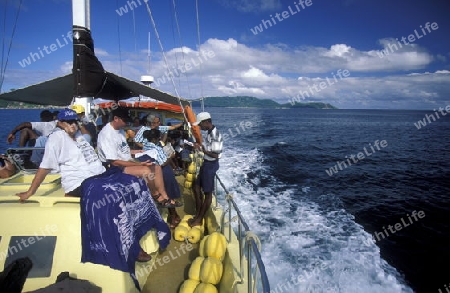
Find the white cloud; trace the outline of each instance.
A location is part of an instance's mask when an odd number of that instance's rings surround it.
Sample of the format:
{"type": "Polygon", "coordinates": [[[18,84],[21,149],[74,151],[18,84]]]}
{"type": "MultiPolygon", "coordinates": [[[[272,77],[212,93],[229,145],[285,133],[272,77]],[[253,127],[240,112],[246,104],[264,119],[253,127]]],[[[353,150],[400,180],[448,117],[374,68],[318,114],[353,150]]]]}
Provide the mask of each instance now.
{"type": "MultiPolygon", "coordinates": [[[[252,47],[231,39],[224,40],[211,38],[205,41],[200,47],[200,52],[192,48],[173,48],[166,53],[175,84],[180,95],[187,98],[197,98],[201,96],[245,95],[276,100],[281,103],[286,103],[300,93],[309,91],[310,95],[305,97],[305,101],[319,101],[333,104],[340,108],[387,108],[426,109],[450,105],[450,71],[445,69],[427,73],[426,67],[433,61],[433,56],[417,45],[405,46],[380,57],[381,50],[375,48],[366,51],[357,49],[345,44],[335,44],[328,48],[318,47],[291,48],[284,44],[270,44],[260,47],[252,47]],[[338,70],[347,70],[350,76],[342,79],[337,75],[338,70]],[[317,92],[314,87],[321,88],[317,92]],[[330,85],[330,80],[335,82],[330,85]]],[[[125,54],[120,64],[116,57],[101,49],[96,49],[105,69],[134,80],[140,80],[140,76],[148,72],[148,63],[142,61],[147,52],[125,54]]],[[[44,80],[70,72],[71,62],[66,62],[58,71],[44,72],[30,72],[30,70],[16,70],[13,75],[6,76],[5,84],[14,80],[22,83],[11,87],[17,88],[28,85],[29,81],[44,80]]],[[[168,75],[168,70],[160,55],[154,53],[151,64],[151,74],[157,79],[168,75]]],[[[167,81],[157,87],[163,91],[175,93],[172,82],[167,81]]],[[[385,39],[380,41],[384,49],[388,48],[389,40],[385,39]]]]}

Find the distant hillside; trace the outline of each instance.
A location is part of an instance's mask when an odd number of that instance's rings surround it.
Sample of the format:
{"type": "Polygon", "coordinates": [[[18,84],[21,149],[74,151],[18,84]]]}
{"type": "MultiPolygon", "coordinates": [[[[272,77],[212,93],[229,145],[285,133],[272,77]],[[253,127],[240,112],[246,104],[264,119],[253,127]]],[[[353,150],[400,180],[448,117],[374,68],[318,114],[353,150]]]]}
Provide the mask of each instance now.
{"type": "MultiPolygon", "coordinates": [[[[305,108],[328,109],[338,109],[331,104],[314,102],[315,103],[295,103],[293,106],[291,103],[281,104],[269,99],[259,99],[254,97],[246,96],[240,96],[234,97],[225,96],[221,97],[205,97],[204,102],[204,107],[244,107],[267,108],[305,108]]],[[[201,107],[200,101],[191,102],[193,107],[201,107]]]]}
{"type": "Polygon", "coordinates": [[[39,108],[46,109],[57,108],[61,108],[61,107],[45,105],[41,105],[28,103],[11,101],[8,101],[0,99],[0,108],[15,109],[34,109],[39,108]]]}
{"type": "MultiPolygon", "coordinates": [[[[314,102],[308,103],[296,103],[293,105],[290,103],[280,104],[270,99],[259,99],[254,97],[246,96],[238,96],[234,97],[225,96],[221,97],[205,97],[204,102],[204,107],[237,107],[260,108],[304,108],[327,109],[338,109],[331,104],[325,103],[314,102]]],[[[61,108],[59,107],[50,106],[31,104],[27,103],[6,101],[0,99],[0,108],[61,108]]],[[[201,107],[200,101],[196,101],[192,102],[192,107],[201,107]]]]}

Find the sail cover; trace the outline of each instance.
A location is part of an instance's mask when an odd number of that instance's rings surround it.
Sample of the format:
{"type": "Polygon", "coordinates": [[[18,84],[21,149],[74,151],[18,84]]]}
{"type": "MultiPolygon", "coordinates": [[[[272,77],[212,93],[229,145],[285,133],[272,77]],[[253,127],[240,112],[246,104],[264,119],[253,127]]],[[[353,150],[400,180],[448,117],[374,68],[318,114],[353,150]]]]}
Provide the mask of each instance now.
{"type": "Polygon", "coordinates": [[[93,42],[90,31],[84,27],[73,26],[73,67],[72,74],[70,74],[24,88],[5,93],[0,94],[0,99],[14,101],[45,105],[64,106],[70,104],[74,97],[87,97],[100,98],[116,101],[141,96],[149,97],[167,103],[185,106],[190,104],[189,100],[185,100],[142,84],[111,73],[104,70],[102,65],[95,55],[93,42]]]}

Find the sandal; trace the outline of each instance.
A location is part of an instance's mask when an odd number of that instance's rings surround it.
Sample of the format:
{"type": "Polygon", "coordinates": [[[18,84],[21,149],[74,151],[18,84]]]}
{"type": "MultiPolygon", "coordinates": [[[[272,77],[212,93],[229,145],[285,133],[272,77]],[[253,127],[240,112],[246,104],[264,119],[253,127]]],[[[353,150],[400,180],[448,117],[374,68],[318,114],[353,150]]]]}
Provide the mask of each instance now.
{"type": "Polygon", "coordinates": [[[156,202],[159,205],[164,208],[172,208],[181,207],[183,204],[179,202],[175,201],[171,199],[163,199],[162,201],[158,201],[158,199],[162,196],[160,192],[158,195],[152,195],[152,197],[156,202]]]}
{"type": "Polygon", "coordinates": [[[173,217],[173,218],[169,215],[168,219],[169,227],[170,229],[174,229],[178,226],[181,221],[181,218],[178,216],[173,217]]]}
{"type": "Polygon", "coordinates": [[[138,255],[137,260],[137,262],[147,262],[151,260],[152,259],[151,255],[148,254],[141,248],[138,255]]]}

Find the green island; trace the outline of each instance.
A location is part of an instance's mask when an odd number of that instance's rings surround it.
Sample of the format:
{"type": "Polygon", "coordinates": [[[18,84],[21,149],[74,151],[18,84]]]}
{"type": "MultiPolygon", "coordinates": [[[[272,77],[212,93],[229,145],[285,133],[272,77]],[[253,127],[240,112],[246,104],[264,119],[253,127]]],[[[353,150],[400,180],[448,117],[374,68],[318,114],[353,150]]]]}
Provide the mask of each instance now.
{"type": "MultiPolygon", "coordinates": [[[[220,97],[207,97],[203,98],[205,108],[206,107],[224,107],[247,108],[303,108],[326,109],[337,109],[337,107],[327,103],[315,102],[301,103],[297,102],[293,104],[291,103],[280,104],[270,99],[261,99],[249,96],[222,96],[220,97]]],[[[0,108],[20,108],[24,109],[29,108],[60,108],[62,107],[39,105],[20,102],[14,102],[2,100],[0,98],[0,108]]],[[[199,107],[202,105],[199,99],[192,102],[192,107],[199,107]]]]}
{"type": "MultiPolygon", "coordinates": [[[[262,108],[303,108],[326,109],[337,109],[337,107],[327,103],[316,102],[300,103],[290,103],[280,104],[270,99],[260,99],[255,97],[247,96],[223,96],[221,97],[207,97],[203,98],[205,107],[239,107],[243,108],[247,107],[262,108]]],[[[200,102],[201,101],[197,100],[191,103],[193,107],[200,107],[200,102]]]]}

